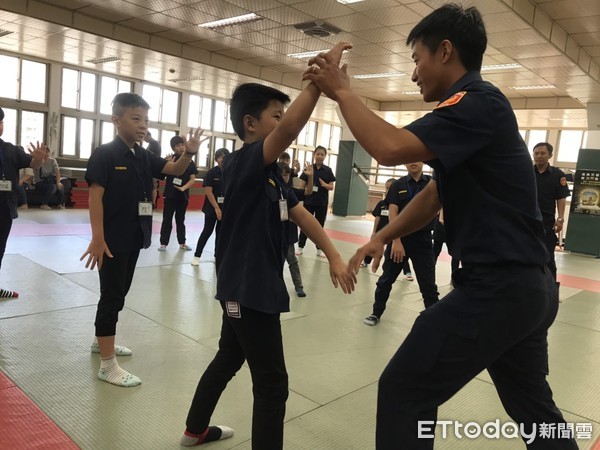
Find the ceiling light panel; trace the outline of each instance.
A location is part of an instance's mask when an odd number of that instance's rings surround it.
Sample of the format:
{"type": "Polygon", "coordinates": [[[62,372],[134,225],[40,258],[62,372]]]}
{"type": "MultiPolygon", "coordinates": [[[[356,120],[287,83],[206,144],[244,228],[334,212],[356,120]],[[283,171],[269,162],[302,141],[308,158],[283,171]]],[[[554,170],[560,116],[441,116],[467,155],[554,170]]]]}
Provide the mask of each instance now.
{"type": "Polygon", "coordinates": [[[204,28],[215,30],[232,26],[240,25],[255,22],[263,19],[264,18],[254,13],[250,13],[248,14],[242,15],[228,18],[200,24],[197,26],[204,28]]]}
{"type": "Polygon", "coordinates": [[[364,79],[385,78],[389,78],[406,76],[406,73],[400,72],[390,72],[386,73],[382,73],[366,74],[352,75],[352,78],[359,79],[364,79]]]}

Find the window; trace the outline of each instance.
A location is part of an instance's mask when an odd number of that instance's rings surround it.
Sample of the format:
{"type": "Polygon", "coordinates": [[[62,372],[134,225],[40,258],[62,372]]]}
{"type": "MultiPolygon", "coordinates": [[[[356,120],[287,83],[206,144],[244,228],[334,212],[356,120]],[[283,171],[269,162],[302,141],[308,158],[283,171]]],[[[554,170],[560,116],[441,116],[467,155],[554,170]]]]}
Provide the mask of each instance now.
{"type": "Polygon", "coordinates": [[[225,132],[227,128],[228,117],[227,116],[227,106],[225,102],[220,100],[216,100],[215,102],[214,127],[214,131],[221,132],[225,132]]]}
{"type": "Polygon", "coordinates": [[[4,55],[0,55],[0,66],[2,69],[0,72],[0,97],[18,100],[27,101],[46,104],[47,65],[45,64],[4,55]]]}
{"type": "Polygon", "coordinates": [[[73,117],[63,116],[61,141],[62,143],[61,156],[74,156],[87,159],[91,155],[94,145],[95,120],[78,117],[73,117]]]}
{"type": "Polygon", "coordinates": [[[179,93],[177,92],[150,85],[144,85],[142,96],[150,106],[149,115],[149,120],[152,122],[178,125],[179,109],[179,93]]]}
{"type": "Polygon", "coordinates": [[[44,138],[45,114],[40,112],[26,111],[21,111],[21,136],[20,143],[24,148],[28,147],[29,143],[44,142],[44,138]]]}
{"type": "Polygon", "coordinates": [[[76,109],[83,111],[88,111],[92,112],[96,110],[96,75],[91,73],[74,70],[66,68],[63,68],[61,107],[76,109]]]}
{"type": "Polygon", "coordinates": [[[17,133],[17,111],[14,109],[3,108],[5,114],[4,121],[4,130],[2,138],[5,142],[9,142],[14,144],[18,144],[16,139],[17,133]]]}
{"type": "Polygon", "coordinates": [[[101,123],[101,130],[100,143],[102,144],[111,143],[114,138],[116,134],[116,131],[113,123],[111,122],[104,121],[102,122],[101,123]]]}
{"type": "Polygon", "coordinates": [[[195,95],[190,95],[189,101],[188,118],[188,128],[195,128],[199,127],[204,130],[211,130],[212,106],[213,101],[207,98],[203,98],[195,95]]]}
{"type": "Polygon", "coordinates": [[[317,122],[313,121],[308,121],[298,136],[297,141],[297,145],[303,145],[312,147],[316,147],[316,136],[317,122]]]}
{"type": "Polygon", "coordinates": [[[577,162],[579,150],[582,146],[583,136],[583,130],[562,130],[560,133],[558,147],[556,151],[557,154],[555,160],[563,162],[570,162],[574,163],[577,162]]]}

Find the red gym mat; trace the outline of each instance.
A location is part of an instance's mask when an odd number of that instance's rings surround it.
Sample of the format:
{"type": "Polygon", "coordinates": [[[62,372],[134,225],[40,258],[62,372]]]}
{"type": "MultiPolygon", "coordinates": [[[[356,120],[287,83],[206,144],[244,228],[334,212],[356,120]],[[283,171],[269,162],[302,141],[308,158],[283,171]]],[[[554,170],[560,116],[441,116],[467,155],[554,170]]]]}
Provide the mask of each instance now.
{"type": "Polygon", "coordinates": [[[0,448],[15,450],[54,450],[59,449],[64,450],[79,449],[59,427],[53,422],[15,385],[0,371],[0,448]]]}

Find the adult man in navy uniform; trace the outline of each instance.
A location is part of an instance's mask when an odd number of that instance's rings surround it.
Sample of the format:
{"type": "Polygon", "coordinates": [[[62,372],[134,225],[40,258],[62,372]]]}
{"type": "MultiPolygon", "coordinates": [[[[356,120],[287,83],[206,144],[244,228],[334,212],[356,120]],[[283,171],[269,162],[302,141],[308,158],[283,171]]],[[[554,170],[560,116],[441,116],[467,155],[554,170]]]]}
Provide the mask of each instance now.
{"type": "Polygon", "coordinates": [[[552,156],[553,150],[553,146],[546,142],[535,144],[533,151],[534,165],[534,172],[536,176],[537,188],[537,197],[539,206],[542,216],[545,233],[545,244],[550,257],[548,266],[556,280],[557,270],[554,253],[557,242],[557,235],[563,228],[566,199],[570,194],[565,175],[559,168],[554,167],[549,164],[549,160],[552,156]],[[558,217],[554,214],[558,211],[558,217]]]}
{"type": "MultiPolygon", "coordinates": [[[[547,330],[554,320],[558,307],[557,287],[546,264],[548,256],[543,241],[543,228],[535,192],[535,182],[528,151],[518,131],[518,125],[509,101],[497,88],[481,79],[480,70],[487,43],[485,27],[478,9],[448,4],[435,10],[416,25],[407,38],[416,65],[412,78],[420,88],[425,102],[440,102],[433,111],[404,128],[397,128],[374,114],[351,89],[345,66],[340,67],[327,55],[320,54],[309,61],[313,66],[305,72],[303,79],[316,82],[325,94],[336,101],[353,135],[379,163],[390,166],[415,161],[425,161],[436,170],[436,182],[430,182],[406,208],[351,259],[350,266],[355,272],[366,255],[374,256],[374,270],[381,259],[385,242],[411,233],[429,223],[443,206],[449,253],[461,261],[463,267],[453,273],[454,289],[440,301],[420,314],[407,337],[389,363],[379,381],[376,440],[377,449],[432,449],[438,407],[450,398],[481,371],[487,368],[505,408],[513,420],[530,432],[536,424],[556,424],[556,429],[567,428],[564,419],[555,404],[546,378],[548,371],[547,330]]],[[[577,449],[573,437],[553,436],[546,439],[538,432],[528,449],[577,449]]]]}
{"type": "MultiPolygon", "coordinates": [[[[363,323],[370,326],[376,325],[382,316],[393,285],[403,269],[403,262],[406,257],[411,259],[425,308],[429,307],[437,303],[439,295],[435,280],[435,264],[433,252],[431,230],[434,223],[430,222],[420,229],[402,238],[398,237],[386,246],[383,268],[383,274],[378,278],[372,313],[364,319],[363,323]]],[[[431,176],[423,174],[423,162],[405,164],[409,174],[393,182],[388,192],[386,199],[389,204],[389,220],[393,220],[415,197],[422,190],[431,182],[431,176]]]]}

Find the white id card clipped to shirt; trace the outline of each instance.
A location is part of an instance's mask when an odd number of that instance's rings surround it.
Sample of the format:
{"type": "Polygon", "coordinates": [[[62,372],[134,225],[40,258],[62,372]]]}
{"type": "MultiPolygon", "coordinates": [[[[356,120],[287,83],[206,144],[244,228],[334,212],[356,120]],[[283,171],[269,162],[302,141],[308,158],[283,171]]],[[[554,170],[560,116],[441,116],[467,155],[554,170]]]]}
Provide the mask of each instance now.
{"type": "Polygon", "coordinates": [[[11,180],[7,180],[4,179],[0,180],[0,192],[8,192],[12,191],[12,182],[11,180]]]}
{"type": "Polygon", "coordinates": [[[223,196],[219,196],[218,198],[217,196],[217,203],[219,204],[223,204],[224,202],[224,198],[223,196]]]}
{"type": "Polygon", "coordinates": [[[146,201],[142,201],[138,202],[138,215],[141,216],[152,216],[153,206],[152,202],[146,201]]]}
{"type": "Polygon", "coordinates": [[[279,202],[280,220],[283,221],[288,221],[289,217],[287,201],[286,199],[280,199],[279,202]]]}
{"type": "Polygon", "coordinates": [[[181,187],[182,185],[183,180],[180,178],[173,178],[173,185],[181,187]]]}

